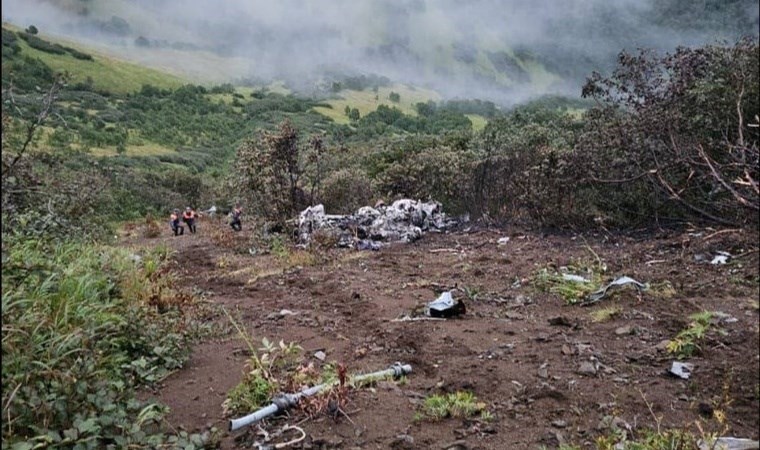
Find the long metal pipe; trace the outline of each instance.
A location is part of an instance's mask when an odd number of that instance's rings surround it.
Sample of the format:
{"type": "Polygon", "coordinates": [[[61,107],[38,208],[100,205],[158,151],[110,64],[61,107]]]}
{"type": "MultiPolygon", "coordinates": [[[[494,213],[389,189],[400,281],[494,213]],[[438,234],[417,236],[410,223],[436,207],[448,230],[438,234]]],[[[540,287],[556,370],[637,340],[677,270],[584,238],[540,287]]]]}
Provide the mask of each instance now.
{"type": "MultiPolygon", "coordinates": [[[[302,398],[314,396],[324,389],[337,384],[337,381],[329,383],[325,383],[308,388],[293,394],[283,394],[274,398],[271,404],[248,415],[241,418],[230,420],[229,425],[229,431],[233,431],[262,420],[267,417],[283,411],[297,404],[302,398]]],[[[412,372],[412,365],[397,363],[387,369],[367,374],[357,375],[351,378],[351,382],[363,381],[375,378],[383,378],[391,376],[397,378],[412,372]]]]}

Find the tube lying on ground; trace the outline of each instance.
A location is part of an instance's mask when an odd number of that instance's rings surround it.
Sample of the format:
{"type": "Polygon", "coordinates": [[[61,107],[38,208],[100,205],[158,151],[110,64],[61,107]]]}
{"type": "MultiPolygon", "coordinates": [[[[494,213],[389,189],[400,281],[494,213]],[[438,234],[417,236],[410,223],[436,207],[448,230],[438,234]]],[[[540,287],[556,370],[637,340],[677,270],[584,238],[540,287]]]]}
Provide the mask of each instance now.
{"type": "MultiPolygon", "coordinates": [[[[336,384],[337,382],[319,384],[294,394],[283,394],[273,399],[272,404],[244,417],[236,419],[230,420],[229,425],[229,431],[233,431],[262,420],[265,418],[286,410],[296,405],[302,398],[314,396],[323,390],[336,384]]],[[[412,365],[397,363],[387,369],[367,374],[357,375],[351,378],[351,382],[357,382],[364,381],[376,378],[380,379],[391,376],[397,378],[412,372],[412,365]]]]}

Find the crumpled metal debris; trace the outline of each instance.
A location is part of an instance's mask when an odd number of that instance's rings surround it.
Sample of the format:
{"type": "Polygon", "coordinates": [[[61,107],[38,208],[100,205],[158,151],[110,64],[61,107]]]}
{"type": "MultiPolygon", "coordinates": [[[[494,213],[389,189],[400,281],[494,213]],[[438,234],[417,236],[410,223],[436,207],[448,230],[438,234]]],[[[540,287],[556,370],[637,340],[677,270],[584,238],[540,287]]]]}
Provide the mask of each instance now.
{"type": "Polygon", "coordinates": [[[731,257],[731,254],[727,252],[722,251],[718,251],[716,256],[712,259],[710,263],[713,265],[721,265],[726,264],[731,257]]]}
{"type": "Polygon", "coordinates": [[[610,289],[613,288],[628,285],[632,285],[640,292],[649,288],[648,286],[626,276],[621,276],[600,289],[588,295],[587,299],[584,302],[584,304],[591,304],[599,301],[605,297],[610,289]]]}
{"type": "Polygon", "coordinates": [[[668,371],[669,373],[682,379],[688,380],[689,379],[694,368],[694,365],[690,363],[683,363],[674,361],[671,367],[668,371]]]}
{"type": "Polygon", "coordinates": [[[727,437],[720,437],[714,442],[706,442],[703,440],[698,441],[698,446],[700,450],[760,450],[760,441],[743,438],[727,437]]]}
{"type": "Polygon", "coordinates": [[[464,304],[461,300],[454,300],[451,291],[446,291],[440,295],[437,299],[427,305],[427,313],[430,317],[439,318],[446,318],[458,315],[462,315],[466,313],[466,308],[464,304]]]}
{"type": "Polygon", "coordinates": [[[466,220],[452,218],[443,213],[441,204],[437,202],[425,202],[408,199],[394,201],[390,206],[380,205],[376,208],[365,206],[350,215],[327,215],[323,205],[316,205],[308,208],[300,213],[298,223],[298,236],[300,245],[308,245],[315,231],[321,230],[337,237],[337,247],[354,247],[374,250],[372,243],[387,242],[412,242],[422,237],[424,233],[446,230],[466,220]],[[363,244],[356,244],[365,240],[363,244]]]}
{"type": "Polygon", "coordinates": [[[356,250],[364,250],[379,251],[381,247],[380,243],[370,240],[366,239],[362,239],[357,242],[355,246],[356,250]]]}

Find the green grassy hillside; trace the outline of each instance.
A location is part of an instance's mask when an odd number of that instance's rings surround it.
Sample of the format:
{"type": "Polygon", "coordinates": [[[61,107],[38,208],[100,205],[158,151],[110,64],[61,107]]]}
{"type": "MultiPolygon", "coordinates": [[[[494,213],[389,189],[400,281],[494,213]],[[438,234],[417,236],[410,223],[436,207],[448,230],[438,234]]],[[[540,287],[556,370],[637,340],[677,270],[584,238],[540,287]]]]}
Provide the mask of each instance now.
{"type": "MultiPolygon", "coordinates": [[[[188,81],[171,74],[124,61],[104,54],[72,42],[41,34],[38,37],[50,42],[68,46],[81,52],[92,56],[92,60],[85,60],[76,58],[70,54],[55,54],[43,51],[30,47],[28,43],[22,39],[17,40],[23,54],[40,60],[56,72],[69,72],[71,83],[84,82],[89,78],[93,81],[93,89],[121,94],[138,91],[144,85],[151,85],[164,89],[177,88],[188,81]]],[[[17,27],[3,23],[4,28],[14,31],[22,31],[17,27]]]]}

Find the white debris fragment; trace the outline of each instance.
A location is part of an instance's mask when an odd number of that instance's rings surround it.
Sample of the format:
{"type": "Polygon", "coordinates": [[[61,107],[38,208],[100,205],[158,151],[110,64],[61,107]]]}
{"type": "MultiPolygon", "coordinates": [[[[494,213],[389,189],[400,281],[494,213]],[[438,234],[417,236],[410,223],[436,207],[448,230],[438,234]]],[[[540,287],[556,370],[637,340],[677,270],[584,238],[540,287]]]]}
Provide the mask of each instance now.
{"type": "Polygon", "coordinates": [[[760,450],[760,441],[743,438],[727,437],[721,437],[712,442],[706,442],[701,439],[698,443],[699,450],[760,450]]]}
{"type": "Polygon", "coordinates": [[[694,368],[693,364],[689,363],[673,362],[671,367],[668,372],[680,378],[685,379],[689,379],[694,368]]]}
{"type": "Polygon", "coordinates": [[[587,283],[590,281],[589,280],[581,276],[572,274],[563,273],[562,276],[563,280],[575,282],[580,283],[587,283]]]}
{"type": "Polygon", "coordinates": [[[716,265],[721,265],[726,264],[731,257],[730,253],[721,251],[718,251],[716,256],[711,260],[711,264],[716,265]]]}

